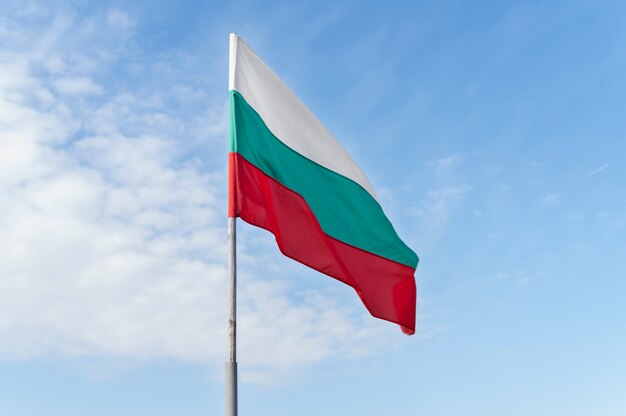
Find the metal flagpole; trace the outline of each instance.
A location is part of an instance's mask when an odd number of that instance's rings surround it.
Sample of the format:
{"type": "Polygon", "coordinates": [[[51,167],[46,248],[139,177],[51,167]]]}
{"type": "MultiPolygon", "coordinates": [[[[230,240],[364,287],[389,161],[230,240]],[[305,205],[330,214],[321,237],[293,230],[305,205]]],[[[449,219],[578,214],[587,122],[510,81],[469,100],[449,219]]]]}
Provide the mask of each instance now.
{"type": "MultiPolygon", "coordinates": [[[[225,412],[226,416],[237,416],[237,373],[236,350],[236,218],[233,213],[229,212],[228,223],[228,268],[229,282],[228,347],[228,358],[225,368],[225,412]]],[[[234,75],[237,45],[237,35],[231,32],[230,37],[229,60],[229,90],[233,88],[234,82],[234,75]]],[[[229,187],[228,193],[233,192],[229,187]]]]}
{"type": "Polygon", "coordinates": [[[226,416],[237,416],[237,373],[236,350],[236,217],[228,217],[228,263],[229,285],[229,306],[228,329],[228,360],[226,364],[225,391],[226,391],[226,416]]]}

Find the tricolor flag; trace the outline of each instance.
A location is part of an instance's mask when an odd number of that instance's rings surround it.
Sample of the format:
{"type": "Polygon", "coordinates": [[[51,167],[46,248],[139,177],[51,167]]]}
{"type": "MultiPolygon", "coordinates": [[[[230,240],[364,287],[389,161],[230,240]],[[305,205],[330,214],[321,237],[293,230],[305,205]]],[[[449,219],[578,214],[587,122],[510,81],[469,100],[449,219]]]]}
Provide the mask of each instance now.
{"type": "Polygon", "coordinates": [[[308,109],[238,35],[232,34],[229,79],[229,117],[230,133],[229,166],[229,217],[239,217],[251,224],[273,232],[282,254],[353,287],[372,316],[399,324],[406,333],[413,334],[415,330],[416,290],[414,273],[419,258],[399,237],[384,213],[372,185],[352,158],[308,109]]]}

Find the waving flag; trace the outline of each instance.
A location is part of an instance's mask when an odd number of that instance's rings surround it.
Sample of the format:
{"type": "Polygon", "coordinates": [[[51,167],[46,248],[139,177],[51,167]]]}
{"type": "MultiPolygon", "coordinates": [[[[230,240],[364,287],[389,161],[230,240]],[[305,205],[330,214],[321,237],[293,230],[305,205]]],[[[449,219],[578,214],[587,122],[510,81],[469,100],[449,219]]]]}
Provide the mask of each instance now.
{"type": "Polygon", "coordinates": [[[384,213],[372,186],[357,164],[317,119],[277,76],[238,36],[233,34],[231,40],[229,87],[230,150],[229,155],[229,217],[239,217],[251,224],[273,232],[282,254],[353,287],[372,316],[399,324],[406,333],[413,334],[415,330],[416,290],[414,274],[419,258],[399,237],[384,213]]]}

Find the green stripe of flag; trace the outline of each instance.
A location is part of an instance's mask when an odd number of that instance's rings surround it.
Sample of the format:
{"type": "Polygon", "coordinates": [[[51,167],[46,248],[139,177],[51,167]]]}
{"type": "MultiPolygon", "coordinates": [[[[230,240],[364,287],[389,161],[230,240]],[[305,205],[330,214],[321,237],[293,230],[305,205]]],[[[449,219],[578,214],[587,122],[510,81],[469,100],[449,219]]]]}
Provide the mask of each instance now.
{"type": "Polygon", "coordinates": [[[230,120],[231,124],[230,150],[238,153],[266,174],[302,196],[310,207],[325,233],[338,240],[405,265],[416,268],[418,260],[417,255],[407,246],[400,239],[378,203],[370,194],[357,183],[314,162],[291,149],[274,136],[257,113],[237,91],[230,91],[229,98],[231,115],[230,120]]]}

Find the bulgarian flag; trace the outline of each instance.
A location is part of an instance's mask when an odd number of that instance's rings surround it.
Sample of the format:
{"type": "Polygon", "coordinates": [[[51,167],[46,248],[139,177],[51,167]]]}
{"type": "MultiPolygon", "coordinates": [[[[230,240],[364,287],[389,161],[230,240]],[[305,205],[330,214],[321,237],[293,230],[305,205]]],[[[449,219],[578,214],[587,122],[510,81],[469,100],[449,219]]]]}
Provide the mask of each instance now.
{"type": "Polygon", "coordinates": [[[239,217],[251,224],[265,229],[273,233],[282,254],[353,287],[372,316],[399,324],[406,334],[415,333],[416,289],[414,273],[419,258],[399,237],[384,213],[374,189],[358,165],[312,113],[237,34],[231,34],[229,82],[229,217],[239,217]]]}

